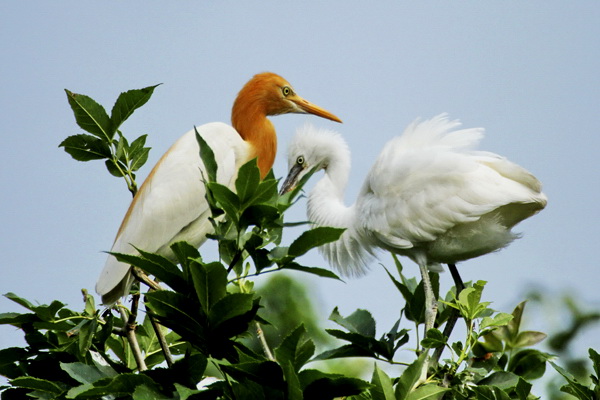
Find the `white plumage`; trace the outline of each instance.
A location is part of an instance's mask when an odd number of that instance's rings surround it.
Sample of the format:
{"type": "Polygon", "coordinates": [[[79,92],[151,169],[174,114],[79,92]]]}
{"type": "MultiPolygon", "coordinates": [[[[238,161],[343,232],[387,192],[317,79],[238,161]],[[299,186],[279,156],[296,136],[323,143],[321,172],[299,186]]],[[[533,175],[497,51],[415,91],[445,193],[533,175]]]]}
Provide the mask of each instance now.
{"type": "MultiPolygon", "coordinates": [[[[143,185],[123,221],[112,248],[112,252],[131,254],[136,252],[132,245],[149,252],[155,252],[168,257],[173,257],[169,245],[184,239],[198,248],[206,239],[206,234],[212,230],[208,218],[209,208],[205,198],[205,187],[202,181],[202,173],[206,177],[205,168],[199,156],[199,147],[193,129],[181,137],[157,163],[147,179],[148,184],[143,185]]],[[[213,151],[218,164],[217,182],[232,188],[241,162],[247,160],[248,145],[232,127],[223,123],[216,122],[197,127],[198,131],[213,151]]],[[[133,280],[129,265],[117,261],[114,256],[110,255],[97,282],[96,291],[103,296],[104,302],[110,304],[126,293],[133,280]],[[115,290],[116,295],[110,295],[115,290]]]]}
{"type": "MultiPolygon", "coordinates": [[[[435,270],[439,263],[455,263],[501,249],[518,236],[510,231],[514,225],[538,212],[545,207],[547,200],[541,189],[541,183],[528,171],[498,155],[474,149],[483,136],[483,129],[457,129],[461,124],[457,121],[450,121],[445,113],[428,120],[416,121],[409,125],[402,135],[388,142],[367,175],[356,202],[348,207],[343,204],[343,194],[349,176],[350,153],[345,142],[339,134],[307,125],[299,130],[289,146],[288,158],[290,170],[281,192],[289,190],[306,173],[315,167],[325,170],[325,174],[309,194],[307,208],[308,219],[315,225],[347,228],[340,240],[322,246],[321,250],[328,262],[344,275],[355,275],[364,273],[377,249],[381,248],[409,257],[419,265],[426,286],[428,282],[427,268],[435,270]]],[[[433,325],[434,311],[427,317],[426,330],[433,325]]],[[[435,310],[434,299],[428,298],[429,302],[435,310]]]]}

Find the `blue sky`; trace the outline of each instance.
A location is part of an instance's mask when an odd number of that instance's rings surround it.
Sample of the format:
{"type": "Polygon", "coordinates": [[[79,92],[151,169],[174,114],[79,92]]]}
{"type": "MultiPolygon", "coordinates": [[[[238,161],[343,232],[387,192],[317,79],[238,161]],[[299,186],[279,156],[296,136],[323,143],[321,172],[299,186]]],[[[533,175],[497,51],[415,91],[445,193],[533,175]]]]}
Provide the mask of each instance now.
{"type": "MultiPolygon", "coordinates": [[[[149,133],[148,143],[152,148],[148,165],[139,174],[139,182],[170,144],[193,126],[213,121],[229,121],[232,102],[241,86],[256,72],[273,71],[288,79],[300,95],[333,112],[345,122],[341,125],[311,116],[289,115],[272,118],[279,135],[279,154],[274,167],[278,178],[286,174],[285,148],[296,127],[307,121],[341,131],[353,152],[353,165],[346,200],[352,202],[367,172],[383,145],[416,117],[428,118],[444,111],[461,120],[465,127],[480,126],[487,128],[481,148],[498,153],[529,169],[542,181],[550,203],[542,213],[516,227],[525,235],[505,250],[459,265],[464,280],[488,280],[484,296],[498,310],[509,312],[534,287],[556,295],[572,290],[589,310],[600,307],[598,260],[600,173],[596,160],[600,121],[600,3],[544,1],[516,2],[302,2],[180,2],[176,5],[156,2],[73,2],[47,3],[0,2],[0,107],[1,242],[0,293],[12,292],[42,304],[58,299],[80,310],[80,288],[92,289],[130,199],[124,183],[108,175],[100,162],[78,163],[56,146],[67,136],[79,133],[62,89],[87,94],[110,109],[119,92],[160,83],[152,99],[121,128],[132,137],[149,133]]],[[[335,305],[346,315],[359,307],[372,310],[381,330],[391,328],[402,302],[382,268],[375,264],[367,277],[340,283],[293,275],[310,283],[325,319],[335,305]]],[[[549,314],[528,315],[531,329],[550,330],[560,316],[549,314]]],[[[23,343],[12,327],[1,326],[0,348],[23,343]]],[[[582,357],[587,347],[600,348],[598,329],[581,338],[582,357]]],[[[289,215],[289,221],[306,218],[302,200],[289,215]]],[[[306,265],[325,265],[316,251],[303,258],[306,265]]],[[[1,297],[0,312],[21,311],[17,305],[1,297]]],[[[418,267],[406,260],[406,274],[418,276],[418,267]]],[[[443,288],[451,287],[450,274],[442,275],[443,288]]]]}

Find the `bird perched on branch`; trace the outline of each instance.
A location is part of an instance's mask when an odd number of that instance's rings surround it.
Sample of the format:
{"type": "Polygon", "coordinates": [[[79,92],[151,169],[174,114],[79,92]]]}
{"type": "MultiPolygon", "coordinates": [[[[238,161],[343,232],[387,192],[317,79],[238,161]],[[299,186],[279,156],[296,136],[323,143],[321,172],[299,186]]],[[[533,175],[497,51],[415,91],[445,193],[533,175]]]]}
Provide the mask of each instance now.
{"type": "MultiPolygon", "coordinates": [[[[116,253],[137,254],[134,246],[144,251],[155,252],[168,257],[172,256],[170,244],[185,240],[198,248],[206,239],[206,234],[213,230],[208,219],[210,212],[205,196],[205,187],[201,180],[204,167],[199,155],[199,147],[193,129],[179,139],[158,161],[133,199],[120,227],[111,251],[116,253]]],[[[213,150],[218,167],[217,182],[233,188],[239,167],[255,157],[263,179],[273,165],[277,148],[276,130],[267,116],[291,113],[307,113],[335,121],[342,122],[338,117],[299,96],[287,81],[274,73],[262,73],[254,76],[239,92],[232,109],[232,126],[220,122],[208,123],[197,128],[198,132],[213,150]]],[[[133,280],[129,265],[120,262],[110,254],[96,284],[96,292],[102,296],[103,303],[109,305],[128,293],[133,280]]]]}
{"type": "Polygon", "coordinates": [[[407,127],[403,134],[387,143],[367,175],[355,203],[349,207],[343,203],[343,194],[349,177],[350,152],[346,143],[338,133],[305,125],[290,142],[288,155],[289,173],[281,189],[281,193],[291,190],[304,175],[315,168],[324,170],[325,174],[316,184],[308,196],[307,212],[309,221],[314,225],[347,228],[339,240],[322,246],[321,251],[331,265],[344,275],[357,275],[365,272],[372,257],[379,248],[409,257],[419,265],[426,293],[426,331],[433,326],[437,307],[427,270],[439,268],[441,263],[452,264],[502,249],[519,236],[510,230],[519,222],[537,213],[545,207],[547,199],[541,190],[541,183],[530,173],[521,167],[496,154],[473,150],[483,136],[483,129],[457,129],[461,123],[449,120],[445,113],[428,120],[414,122],[407,127]]]}

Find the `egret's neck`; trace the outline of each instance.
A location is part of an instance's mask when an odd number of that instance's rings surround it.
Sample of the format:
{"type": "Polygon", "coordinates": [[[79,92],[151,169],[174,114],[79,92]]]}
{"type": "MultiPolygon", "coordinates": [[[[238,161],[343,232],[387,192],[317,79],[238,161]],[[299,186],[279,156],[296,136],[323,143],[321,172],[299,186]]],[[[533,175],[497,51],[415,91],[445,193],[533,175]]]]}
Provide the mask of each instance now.
{"type": "Polygon", "coordinates": [[[342,228],[348,228],[352,225],[354,216],[353,213],[354,207],[349,207],[344,204],[343,196],[348,178],[349,168],[349,160],[333,159],[329,164],[325,171],[324,175],[309,194],[308,205],[307,211],[309,220],[314,224],[320,226],[326,226],[342,228]]]}
{"type": "Polygon", "coordinates": [[[340,170],[332,169],[330,164],[327,170],[325,176],[318,182],[309,195],[308,204],[308,218],[315,225],[342,228],[346,229],[339,240],[321,246],[320,251],[331,266],[346,276],[358,276],[365,273],[372,258],[371,250],[365,246],[365,239],[361,237],[360,230],[356,223],[357,218],[355,205],[347,207],[343,201],[343,195],[348,176],[348,167],[340,170]]]}
{"type": "Polygon", "coordinates": [[[249,160],[258,157],[258,166],[261,172],[261,178],[264,178],[272,167],[274,162],[277,148],[277,139],[274,126],[268,118],[265,108],[260,101],[253,99],[249,99],[241,93],[239,95],[234,104],[232,111],[232,125],[240,135],[250,146],[251,150],[249,156],[249,160]]]}

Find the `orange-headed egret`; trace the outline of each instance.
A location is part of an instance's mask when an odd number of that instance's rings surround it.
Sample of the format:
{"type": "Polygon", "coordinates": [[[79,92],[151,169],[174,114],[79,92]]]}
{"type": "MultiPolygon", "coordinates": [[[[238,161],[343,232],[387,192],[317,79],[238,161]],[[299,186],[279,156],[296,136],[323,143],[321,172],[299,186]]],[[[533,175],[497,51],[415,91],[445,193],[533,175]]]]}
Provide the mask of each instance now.
{"type": "MultiPolygon", "coordinates": [[[[134,246],[142,250],[172,257],[170,246],[175,242],[185,240],[198,248],[206,239],[206,234],[213,230],[208,218],[210,213],[205,197],[205,188],[201,178],[204,167],[199,155],[199,147],[193,129],[174,143],[153,168],[133,199],[119,229],[111,251],[119,253],[136,254],[134,246]]],[[[232,109],[232,126],[219,122],[208,123],[197,128],[198,132],[213,150],[218,166],[217,181],[233,189],[239,167],[255,157],[263,179],[273,165],[277,148],[277,139],[273,123],[266,117],[288,113],[309,113],[341,123],[338,117],[299,96],[287,81],[274,73],[262,73],[256,75],[246,83],[237,96],[232,109]]],[[[96,285],[96,290],[105,305],[112,304],[127,294],[134,279],[128,265],[109,255],[96,285]]]]}

